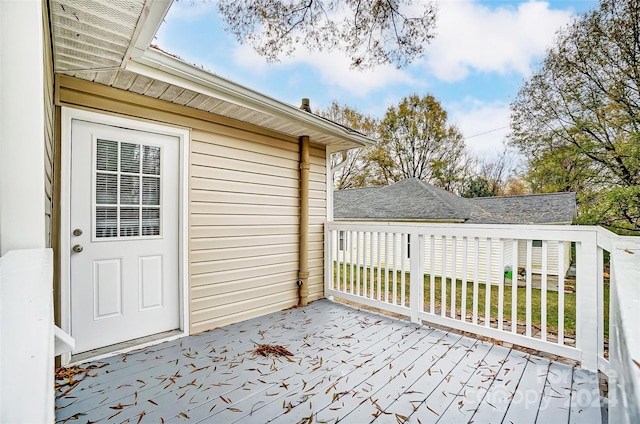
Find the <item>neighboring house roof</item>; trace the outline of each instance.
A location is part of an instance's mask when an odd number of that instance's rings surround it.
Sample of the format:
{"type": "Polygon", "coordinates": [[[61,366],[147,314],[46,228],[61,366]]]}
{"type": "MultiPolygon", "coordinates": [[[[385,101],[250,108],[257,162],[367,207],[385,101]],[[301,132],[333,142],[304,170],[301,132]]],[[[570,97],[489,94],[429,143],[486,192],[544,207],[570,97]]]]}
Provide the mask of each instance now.
{"type": "Polygon", "coordinates": [[[479,224],[570,224],[575,216],[576,210],[575,193],[559,193],[501,197],[492,197],[469,199],[461,197],[417,179],[405,179],[388,186],[341,190],[334,191],[334,219],[441,222],[461,222],[479,224]]]}
{"type": "Polygon", "coordinates": [[[167,0],[128,0],[124,2],[88,2],[84,0],[51,0],[51,18],[53,29],[54,72],[71,76],[196,109],[206,111],[296,137],[307,135],[313,142],[333,146],[337,150],[353,148],[374,143],[368,137],[294,106],[286,104],[220,77],[183,61],[177,57],[150,46],[153,39],[172,2],[167,0]]]}
{"type": "Polygon", "coordinates": [[[439,221],[462,222],[470,218],[471,205],[463,199],[451,193],[417,179],[405,179],[388,186],[334,191],[334,219],[394,220],[413,221],[439,221]]]}
{"type": "MultiPolygon", "coordinates": [[[[511,196],[472,198],[468,199],[472,204],[480,208],[491,216],[498,217],[502,223],[519,224],[571,224],[576,215],[576,194],[572,192],[563,192],[561,193],[539,194],[511,196]]],[[[485,223],[481,216],[472,216],[470,223],[485,223]]]]}

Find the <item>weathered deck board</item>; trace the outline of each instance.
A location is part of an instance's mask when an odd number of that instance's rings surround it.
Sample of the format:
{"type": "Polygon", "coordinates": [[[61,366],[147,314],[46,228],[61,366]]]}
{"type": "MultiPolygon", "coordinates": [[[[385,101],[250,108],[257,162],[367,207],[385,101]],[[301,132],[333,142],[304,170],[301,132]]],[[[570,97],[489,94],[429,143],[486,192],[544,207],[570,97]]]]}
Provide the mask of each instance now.
{"type": "Polygon", "coordinates": [[[100,365],[71,389],[63,386],[56,394],[56,422],[82,423],[89,422],[156,422],[277,423],[306,422],[313,416],[313,422],[420,422],[424,423],[495,422],[541,423],[548,422],[603,422],[597,380],[593,374],[515,350],[445,331],[389,318],[328,301],[318,301],[305,308],[288,310],[129,353],[81,365],[100,365]],[[254,356],[255,343],[287,346],[294,356],[287,358],[254,356]]]}
{"type": "MultiPolygon", "coordinates": [[[[511,395],[515,390],[527,364],[527,354],[517,351],[508,351],[506,356],[503,348],[493,362],[488,361],[490,369],[488,373],[478,370],[471,381],[467,385],[466,389],[470,392],[470,402],[463,402],[458,409],[458,423],[463,418],[468,420],[472,419],[479,423],[501,423],[511,400],[511,395]]],[[[449,412],[454,408],[450,408],[449,412]]]]}
{"type": "Polygon", "coordinates": [[[365,362],[357,362],[353,368],[342,371],[339,378],[329,382],[316,393],[307,399],[299,406],[287,413],[280,411],[280,415],[272,421],[281,423],[296,422],[309,415],[309,410],[313,409],[319,419],[322,414],[331,414],[340,409],[345,402],[344,395],[361,391],[369,390],[377,385],[383,385],[388,377],[384,371],[391,363],[399,361],[408,362],[413,360],[435,346],[447,335],[437,330],[422,329],[407,335],[400,333],[401,340],[387,349],[378,358],[366,357],[365,362]]]}
{"type": "Polygon", "coordinates": [[[571,424],[578,424],[582,422],[596,422],[601,419],[604,423],[608,422],[608,412],[607,408],[602,406],[604,402],[599,393],[598,389],[597,374],[587,372],[581,369],[573,369],[570,421],[571,424]]]}

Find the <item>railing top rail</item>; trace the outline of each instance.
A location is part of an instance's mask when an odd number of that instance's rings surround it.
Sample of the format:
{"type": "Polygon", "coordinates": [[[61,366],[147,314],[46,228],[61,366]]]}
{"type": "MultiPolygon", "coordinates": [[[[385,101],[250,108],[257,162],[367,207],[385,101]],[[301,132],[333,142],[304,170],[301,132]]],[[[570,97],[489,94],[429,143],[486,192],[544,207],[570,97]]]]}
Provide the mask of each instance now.
{"type": "Polygon", "coordinates": [[[408,222],[386,221],[341,221],[327,222],[328,229],[337,230],[371,231],[384,232],[402,232],[406,233],[415,232],[426,235],[447,236],[487,237],[511,239],[543,239],[580,242],[592,241],[606,250],[610,250],[612,240],[617,240],[625,237],[619,236],[601,227],[595,226],[564,225],[482,224],[444,223],[408,222]]]}

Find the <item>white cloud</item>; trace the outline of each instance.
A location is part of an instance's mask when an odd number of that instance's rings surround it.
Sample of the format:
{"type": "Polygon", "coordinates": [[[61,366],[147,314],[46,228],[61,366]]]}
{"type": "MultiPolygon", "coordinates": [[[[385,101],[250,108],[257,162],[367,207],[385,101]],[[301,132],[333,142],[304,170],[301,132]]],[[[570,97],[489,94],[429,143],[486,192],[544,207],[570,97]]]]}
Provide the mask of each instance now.
{"type": "Polygon", "coordinates": [[[200,19],[205,15],[217,13],[216,2],[204,0],[197,1],[195,0],[189,1],[174,1],[171,6],[165,18],[165,21],[172,20],[174,19],[188,22],[200,19]]]}
{"type": "Polygon", "coordinates": [[[283,57],[280,62],[273,64],[267,64],[263,57],[259,55],[248,45],[238,45],[233,54],[235,65],[258,74],[264,74],[268,72],[277,72],[285,70],[290,70],[301,65],[306,65],[316,72],[320,83],[336,89],[343,90],[354,96],[363,96],[376,90],[398,84],[420,85],[420,81],[411,76],[407,71],[397,69],[393,66],[379,66],[372,69],[362,70],[356,70],[350,69],[350,60],[342,51],[320,52],[300,49],[290,56],[283,57]]]}
{"type": "MultiPolygon", "coordinates": [[[[422,60],[430,74],[442,81],[453,82],[465,79],[472,71],[506,73],[512,71],[528,76],[533,61],[541,57],[552,42],[556,30],[569,21],[572,15],[570,11],[550,9],[548,2],[534,1],[508,6],[492,7],[481,4],[476,0],[438,0],[437,36],[427,48],[427,55],[422,60]]],[[[369,70],[350,70],[350,61],[342,51],[324,52],[310,52],[301,47],[291,56],[281,58],[281,63],[269,65],[247,45],[237,46],[233,55],[236,66],[248,69],[257,74],[289,70],[298,65],[307,65],[316,72],[320,83],[342,90],[353,96],[364,96],[377,90],[401,84],[412,86],[416,92],[426,88],[425,77],[407,69],[398,70],[393,66],[379,66],[369,70]]]]}
{"type": "Polygon", "coordinates": [[[499,101],[487,103],[473,98],[466,98],[460,102],[444,105],[449,115],[450,121],[458,126],[464,137],[467,147],[481,156],[491,158],[503,151],[504,147],[504,141],[509,132],[510,115],[509,104],[503,101],[499,101]]]}
{"type": "Polygon", "coordinates": [[[440,0],[437,22],[437,35],[427,50],[426,64],[428,69],[440,80],[451,82],[464,79],[473,71],[506,73],[512,70],[528,77],[532,61],[544,54],[546,48],[551,45],[556,30],[569,21],[572,15],[568,10],[550,10],[548,2],[532,1],[515,6],[505,6],[492,8],[474,1],[464,0],[440,0]]]}
{"type": "MultiPolygon", "coordinates": [[[[392,66],[379,66],[369,70],[351,70],[349,58],[342,51],[326,52],[310,52],[300,46],[293,56],[282,57],[280,63],[269,64],[248,45],[240,45],[222,30],[223,23],[217,16],[214,2],[175,2],[165,21],[173,24],[172,41],[186,43],[179,49],[171,44],[166,46],[191,62],[201,64],[224,77],[297,104],[300,94],[313,97],[314,106],[325,106],[333,99],[355,106],[362,112],[382,117],[388,106],[395,104],[403,97],[412,93],[424,93],[442,81],[453,83],[467,79],[464,85],[446,84],[439,86],[439,96],[452,121],[461,128],[470,149],[484,157],[493,157],[503,150],[503,142],[509,131],[509,99],[511,88],[499,82],[495,75],[505,75],[513,81],[513,72],[528,77],[533,63],[543,57],[546,48],[552,45],[555,31],[571,19],[572,11],[551,9],[547,2],[536,0],[524,2],[465,0],[436,0],[439,6],[436,37],[426,49],[427,55],[412,66],[399,70],[392,66]],[[494,81],[489,91],[484,88],[476,92],[474,81],[494,81]],[[186,32],[199,34],[190,38],[182,37],[186,32]],[[484,72],[490,78],[472,79],[484,72]],[[484,94],[488,98],[501,100],[489,101],[479,100],[484,94]]],[[[412,7],[419,7],[422,1],[415,1],[412,7]]],[[[157,38],[163,39],[163,26],[157,38]]]]}

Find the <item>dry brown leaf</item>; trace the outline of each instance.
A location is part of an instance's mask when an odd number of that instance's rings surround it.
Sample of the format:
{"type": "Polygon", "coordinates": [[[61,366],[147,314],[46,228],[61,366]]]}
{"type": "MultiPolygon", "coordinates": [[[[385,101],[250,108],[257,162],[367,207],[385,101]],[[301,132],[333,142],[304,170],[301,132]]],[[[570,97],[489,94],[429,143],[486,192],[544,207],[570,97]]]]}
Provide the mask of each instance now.
{"type": "Polygon", "coordinates": [[[253,354],[264,356],[266,357],[271,355],[276,356],[292,356],[294,355],[283,346],[279,345],[259,344],[255,343],[259,346],[253,350],[253,354]]]}
{"type": "Polygon", "coordinates": [[[440,415],[434,410],[427,405],[425,403],[426,408],[431,412],[438,416],[440,415]]]}
{"type": "Polygon", "coordinates": [[[73,420],[77,420],[82,416],[87,415],[84,413],[77,413],[69,417],[63,421],[62,422],[63,424],[68,422],[69,421],[73,420]]]}
{"type": "Polygon", "coordinates": [[[133,405],[134,404],[126,404],[118,403],[118,405],[108,407],[111,409],[116,410],[121,410],[127,407],[129,407],[133,405]]]}

